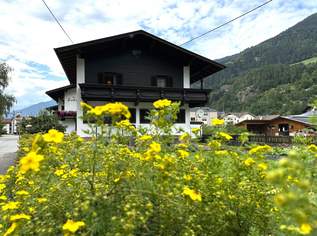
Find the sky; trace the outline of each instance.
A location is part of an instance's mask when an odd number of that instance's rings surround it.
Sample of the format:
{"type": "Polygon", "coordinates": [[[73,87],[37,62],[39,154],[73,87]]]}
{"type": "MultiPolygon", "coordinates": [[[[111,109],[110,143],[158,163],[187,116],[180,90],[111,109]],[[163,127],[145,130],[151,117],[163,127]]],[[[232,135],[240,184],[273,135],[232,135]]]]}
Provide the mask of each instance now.
{"type": "MultiPolygon", "coordinates": [[[[146,0],[45,0],[75,43],[86,41],[141,29],[145,30],[178,45],[219,25],[265,2],[265,0],[146,0]]],[[[39,102],[50,100],[45,91],[69,84],[65,74],[54,52],[54,48],[72,44],[54,20],[41,0],[0,0],[0,60],[5,62],[14,69],[10,74],[11,80],[6,92],[15,95],[17,102],[13,109],[20,109],[39,102]]],[[[186,45],[184,47],[211,59],[217,59],[237,53],[247,48],[258,44],[278,34],[317,11],[317,0],[275,0],[260,9],[224,27],[186,45]]]]}

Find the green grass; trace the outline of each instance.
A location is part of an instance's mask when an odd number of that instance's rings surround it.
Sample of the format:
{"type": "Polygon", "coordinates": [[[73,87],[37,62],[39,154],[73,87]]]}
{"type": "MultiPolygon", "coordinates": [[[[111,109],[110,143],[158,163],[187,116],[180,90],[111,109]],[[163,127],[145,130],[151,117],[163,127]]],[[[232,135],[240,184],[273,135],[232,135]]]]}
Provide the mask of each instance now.
{"type": "Polygon", "coordinates": [[[299,62],[292,64],[293,65],[300,64],[301,63],[305,65],[307,65],[313,63],[317,63],[317,56],[315,57],[309,58],[299,62]]]}

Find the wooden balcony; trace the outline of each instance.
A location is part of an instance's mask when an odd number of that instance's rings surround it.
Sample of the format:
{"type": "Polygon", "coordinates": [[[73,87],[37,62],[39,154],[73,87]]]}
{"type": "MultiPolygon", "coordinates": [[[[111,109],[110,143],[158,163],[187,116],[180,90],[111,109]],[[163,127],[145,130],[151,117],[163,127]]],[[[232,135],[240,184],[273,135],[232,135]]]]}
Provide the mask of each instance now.
{"type": "Polygon", "coordinates": [[[101,84],[89,84],[79,84],[81,91],[82,99],[85,101],[112,101],[133,102],[137,103],[142,102],[152,102],[161,99],[165,98],[174,101],[181,101],[182,103],[186,103],[192,106],[201,106],[205,105],[208,101],[208,96],[211,90],[201,89],[194,89],[172,88],[145,87],[127,86],[109,86],[101,84]]]}

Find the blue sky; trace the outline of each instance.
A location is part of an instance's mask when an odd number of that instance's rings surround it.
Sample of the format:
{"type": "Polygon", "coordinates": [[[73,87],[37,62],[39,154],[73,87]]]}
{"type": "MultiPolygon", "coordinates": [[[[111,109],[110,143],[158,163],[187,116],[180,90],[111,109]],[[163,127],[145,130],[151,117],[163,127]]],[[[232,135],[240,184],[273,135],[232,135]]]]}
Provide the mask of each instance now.
{"type": "MultiPolygon", "coordinates": [[[[74,1],[52,0],[45,0],[74,41],[76,43],[140,29],[146,30],[176,44],[180,44],[249,10],[266,1],[264,0],[255,0],[251,1],[241,0],[194,0],[190,1],[182,0],[133,0],[78,0],[74,1]]],[[[0,0],[0,57],[0,61],[6,61],[14,70],[11,74],[11,83],[6,92],[16,95],[17,103],[13,109],[19,109],[35,103],[51,99],[45,95],[45,91],[69,84],[53,49],[57,47],[68,45],[69,41],[52,18],[42,2],[38,0],[0,0]]],[[[317,0],[274,0],[264,7],[208,35],[184,46],[209,58],[215,59],[237,53],[276,35],[312,14],[317,12],[317,0]]]]}

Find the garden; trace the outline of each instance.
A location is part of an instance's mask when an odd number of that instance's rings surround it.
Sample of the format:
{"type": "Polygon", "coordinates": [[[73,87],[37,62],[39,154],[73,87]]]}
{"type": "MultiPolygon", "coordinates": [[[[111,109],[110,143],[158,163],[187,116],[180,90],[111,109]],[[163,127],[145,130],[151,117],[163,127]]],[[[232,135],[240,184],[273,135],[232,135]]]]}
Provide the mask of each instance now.
{"type": "Polygon", "coordinates": [[[234,146],[228,144],[232,138],[225,128],[222,120],[213,120],[212,136],[203,144],[199,137],[200,129],[194,129],[191,134],[183,132],[177,137],[172,135],[173,125],[181,104],[164,99],[154,102],[149,117],[152,126],[148,129],[134,127],[129,121],[130,115],[128,107],[121,103],[111,103],[95,107],[82,103],[86,119],[90,128],[86,133],[92,138],[84,139],[74,134],[67,135],[55,129],[42,133],[23,135],[20,140],[19,161],[0,177],[0,234],[5,236],[12,235],[195,235],[248,235],[252,236],[273,235],[317,235],[317,183],[317,145],[301,143],[287,148],[277,148],[266,145],[248,144],[247,135],[241,135],[240,145],[234,146]],[[268,157],[277,153],[284,153],[281,157],[273,160],[268,157]],[[104,124],[105,117],[111,116],[112,125],[104,124]]]}

